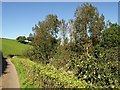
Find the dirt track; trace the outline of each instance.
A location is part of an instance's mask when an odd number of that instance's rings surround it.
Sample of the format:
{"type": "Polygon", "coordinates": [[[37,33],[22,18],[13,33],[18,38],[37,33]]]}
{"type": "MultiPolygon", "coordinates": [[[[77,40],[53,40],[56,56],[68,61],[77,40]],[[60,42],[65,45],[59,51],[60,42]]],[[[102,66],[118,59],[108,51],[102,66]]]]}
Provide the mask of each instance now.
{"type": "Polygon", "coordinates": [[[6,69],[5,69],[4,73],[0,78],[0,80],[2,76],[2,85],[0,82],[0,89],[1,87],[4,88],[20,88],[18,76],[14,65],[13,64],[10,59],[8,59],[6,60],[8,64],[6,69]]]}

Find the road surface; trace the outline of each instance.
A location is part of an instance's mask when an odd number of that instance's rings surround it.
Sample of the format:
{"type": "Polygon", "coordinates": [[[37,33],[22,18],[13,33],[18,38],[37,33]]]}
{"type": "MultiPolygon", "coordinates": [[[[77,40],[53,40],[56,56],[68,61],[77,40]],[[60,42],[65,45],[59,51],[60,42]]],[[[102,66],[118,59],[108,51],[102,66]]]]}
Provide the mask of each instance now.
{"type": "Polygon", "coordinates": [[[2,76],[1,75],[0,77],[0,81],[1,81],[1,77],[2,77],[2,84],[0,83],[0,89],[1,87],[4,88],[20,88],[19,81],[16,69],[15,68],[15,67],[11,61],[11,59],[7,59],[6,62],[7,60],[7,66],[2,76]]]}

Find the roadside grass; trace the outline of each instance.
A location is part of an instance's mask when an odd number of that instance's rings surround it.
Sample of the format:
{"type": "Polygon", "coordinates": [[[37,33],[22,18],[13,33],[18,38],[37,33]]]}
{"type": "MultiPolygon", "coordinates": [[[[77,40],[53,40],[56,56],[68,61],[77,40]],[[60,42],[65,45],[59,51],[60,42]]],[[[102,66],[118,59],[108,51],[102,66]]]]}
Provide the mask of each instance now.
{"type": "Polygon", "coordinates": [[[18,73],[19,78],[20,88],[31,88],[31,86],[29,82],[27,82],[27,79],[26,81],[27,78],[26,79],[27,76],[27,75],[22,64],[20,66],[18,62],[17,64],[17,61],[14,61],[14,64],[18,73]]]}
{"type": "Polygon", "coordinates": [[[25,44],[20,44],[22,43],[18,42],[17,41],[12,39],[0,38],[0,49],[3,53],[3,56],[6,57],[9,55],[21,55],[23,52],[24,51],[32,47],[32,46],[25,44]],[[1,41],[2,41],[2,42],[1,43],[1,41]]]}
{"type": "Polygon", "coordinates": [[[19,80],[20,82],[21,88],[86,88],[90,87],[94,88],[86,83],[86,82],[78,80],[72,75],[62,72],[58,70],[52,66],[48,65],[42,66],[44,65],[39,64],[29,60],[30,59],[20,58],[19,58],[15,56],[16,57],[13,57],[12,61],[14,64],[17,70],[19,76],[19,80]]]}

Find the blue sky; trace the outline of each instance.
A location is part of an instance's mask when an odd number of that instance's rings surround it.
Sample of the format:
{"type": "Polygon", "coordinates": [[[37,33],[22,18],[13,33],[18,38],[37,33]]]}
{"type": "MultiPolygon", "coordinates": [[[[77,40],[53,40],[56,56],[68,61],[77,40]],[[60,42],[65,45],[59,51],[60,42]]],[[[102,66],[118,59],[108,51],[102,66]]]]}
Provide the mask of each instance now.
{"type": "MultiPolygon", "coordinates": [[[[82,2],[63,2],[65,3],[59,2],[60,3],[56,2],[57,3],[51,2],[44,2],[46,3],[40,2],[35,2],[37,3],[31,2],[3,2],[2,5],[2,37],[7,38],[15,39],[17,37],[21,35],[23,35],[28,36],[32,31],[32,27],[35,27],[33,26],[39,22],[37,21],[41,21],[45,19],[45,15],[46,16],[49,14],[55,14],[57,15],[59,19],[65,19],[67,22],[70,19],[74,19],[74,13],[76,9],[76,7],[84,3],[82,2]]],[[[116,2],[100,2],[91,3],[94,5],[94,6],[98,8],[99,13],[104,15],[105,17],[105,21],[109,20],[114,23],[118,22],[118,3],[116,2]]]]}

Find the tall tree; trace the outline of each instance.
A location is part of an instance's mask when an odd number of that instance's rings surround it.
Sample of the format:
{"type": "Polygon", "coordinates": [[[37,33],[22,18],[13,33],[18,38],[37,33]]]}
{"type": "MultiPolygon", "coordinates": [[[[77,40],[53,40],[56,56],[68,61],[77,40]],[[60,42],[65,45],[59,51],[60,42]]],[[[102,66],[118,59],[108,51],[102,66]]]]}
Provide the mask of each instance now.
{"type": "Polygon", "coordinates": [[[65,46],[67,42],[66,43],[67,33],[67,24],[63,18],[61,21],[61,23],[60,32],[62,37],[60,38],[62,38],[62,42],[63,46],[65,46]]]}
{"type": "Polygon", "coordinates": [[[50,34],[54,36],[56,39],[59,29],[60,28],[58,28],[60,24],[60,21],[59,21],[57,16],[52,14],[50,14],[46,16],[46,20],[45,21],[47,26],[46,26],[50,32],[50,34]]]}
{"type": "Polygon", "coordinates": [[[75,30],[74,32],[76,36],[75,39],[76,37],[76,43],[77,43],[83,46],[83,48],[85,48],[84,46],[86,46],[89,40],[89,37],[91,37],[92,41],[92,45],[94,46],[99,42],[100,34],[104,27],[104,16],[102,15],[100,16],[98,11],[96,7],[92,6],[92,4],[85,3],[87,4],[83,4],[83,6],[77,8],[75,12],[75,18],[76,16],[74,25],[75,29],[75,30]]]}
{"type": "Polygon", "coordinates": [[[33,47],[34,50],[32,51],[34,51],[34,55],[36,59],[37,61],[38,59],[38,61],[42,59],[42,60],[41,62],[45,63],[49,62],[48,60],[52,57],[55,52],[55,46],[57,43],[56,37],[57,37],[58,30],[59,24],[59,20],[58,20],[56,15],[48,15],[44,21],[38,23],[38,25],[35,25],[35,28],[34,26],[33,30],[35,34],[35,35],[33,42],[34,49],[33,47]]]}

